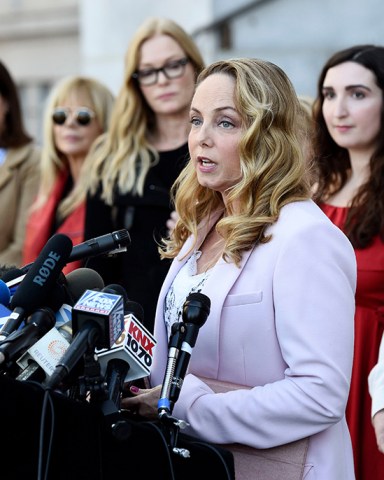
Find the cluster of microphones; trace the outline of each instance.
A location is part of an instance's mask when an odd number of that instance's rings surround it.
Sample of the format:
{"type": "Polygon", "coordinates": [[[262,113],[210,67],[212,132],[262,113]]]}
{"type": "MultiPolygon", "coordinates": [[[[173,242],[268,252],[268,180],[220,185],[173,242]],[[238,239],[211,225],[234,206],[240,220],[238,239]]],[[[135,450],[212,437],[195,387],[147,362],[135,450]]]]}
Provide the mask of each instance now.
{"type": "Polygon", "coordinates": [[[0,283],[0,313],[2,326],[0,330],[0,373],[22,381],[32,381],[40,383],[44,388],[74,395],[75,386],[80,393],[88,385],[77,385],[79,378],[84,378],[84,371],[88,366],[90,386],[94,383],[108,392],[107,378],[113,383],[118,375],[120,390],[124,382],[147,376],[150,370],[155,342],[152,336],[142,325],[143,315],[141,305],[129,300],[123,287],[117,284],[105,286],[102,277],[94,270],[87,268],[78,268],[65,276],[61,270],[70,262],[99,255],[112,255],[125,251],[130,242],[128,230],[120,230],[74,246],[67,235],[57,234],[51,237],[34,262],[19,269],[11,268],[3,274],[0,283]]]}
{"type": "MultiPolygon", "coordinates": [[[[0,282],[0,373],[20,381],[38,382],[46,391],[55,391],[80,400],[96,399],[108,411],[111,404],[113,413],[120,409],[120,400],[125,383],[149,376],[156,342],[152,335],[143,325],[143,309],[139,304],[129,299],[123,287],[117,284],[104,285],[102,277],[95,271],[86,267],[77,269],[66,275],[62,271],[67,264],[73,261],[101,255],[113,255],[125,251],[131,240],[127,230],[119,230],[74,246],[67,235],[56,234],[51,237],[34,262],[21,268],[9,268],[2,276],[0,282]]],[[[201,293],[191,293],[183,306],[182,321],[174,323],[169,343],[168,360],[158,406],[159,419],[173,419],[172,414],[173,407],[178,398],[199,329],[205,323],[210,311],[210,299],[201,293]]]]}

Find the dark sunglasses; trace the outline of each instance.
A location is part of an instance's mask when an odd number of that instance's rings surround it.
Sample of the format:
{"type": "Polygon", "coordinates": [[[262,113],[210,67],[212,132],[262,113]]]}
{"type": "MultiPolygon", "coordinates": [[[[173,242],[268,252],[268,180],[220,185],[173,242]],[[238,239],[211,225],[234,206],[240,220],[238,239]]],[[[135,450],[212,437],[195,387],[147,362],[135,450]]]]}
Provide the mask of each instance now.
{"type": "Polygon", "coordinates": [[[78,125],[82,126],[86,126],[90,124],[92,120],[95,116],[94,112],[88,108],[82,107],[74,110],[67,108],[55,108],[52,114],[52,118],[53,122],[57,125],[64,125],[68,117],[72,117],[78,125]]]}

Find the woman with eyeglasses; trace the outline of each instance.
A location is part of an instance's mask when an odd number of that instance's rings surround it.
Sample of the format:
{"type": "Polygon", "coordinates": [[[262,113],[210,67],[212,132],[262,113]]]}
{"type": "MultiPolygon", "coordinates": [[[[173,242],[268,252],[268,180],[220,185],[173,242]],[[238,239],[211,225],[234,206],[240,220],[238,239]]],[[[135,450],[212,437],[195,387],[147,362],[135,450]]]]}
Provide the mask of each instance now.
{"type": "MultiPolygon", "coordinates": [[[[63,79],[54,87],[48,99],[44,117],[44,134],[40,168],[41,172],[40,184],[37,197],[31,208],[27,224],[23,255],[23,265],[33,262],[50,237],[56,233],[63,233],[70,237],[74,245],[84,241],[85,199],[84,177],[88,173],[83,170],[84,161],[94,140],[107,129],[115,97],[106,86],[94,79],[74,76],[63,79]]],[[[63,271],[67,273],[82,265],[81,260],[67,264],[63,271]]]]}
{"type": "Polygon", "coordinates": [[[187,139],[190,126],[188,113],[196,78],[203,66],[203,59],[192,38],[177,24],[170,19],[150,18],[141,26],[133,37],[126,55],[124,81],[117,98],[109,130],[96,144],[92,155],[87,159],[90,183],[90,191],[87,202],[85,237],[89,239],[124,227],[130,232],[131,243],[126,252],[113,259],[92,258],[87,265],[99,272],[106,283],[119,283],[124,286],[130,299],[141,304],[144,310],[144,325],[152,331],[158,293],[169,266],[169,262],[160,260],[157,240],[167,232],[166,224],[173,210],[170,198],[170,188],[188,159],[187,139]]]}
{"type": "Polygon", "coordinates": [[[1,215],[0,250],[0,264],[7,266],[21,266],[22,250],[29,207],[37,192],[39,177],[39,172],[38,168],[40,155],[40,150],[34,143],[32,138],[26,131],[23,120],[19,96],[16,85],[10,73],[4,64],[0,61],[0,209],[1,215]]]}

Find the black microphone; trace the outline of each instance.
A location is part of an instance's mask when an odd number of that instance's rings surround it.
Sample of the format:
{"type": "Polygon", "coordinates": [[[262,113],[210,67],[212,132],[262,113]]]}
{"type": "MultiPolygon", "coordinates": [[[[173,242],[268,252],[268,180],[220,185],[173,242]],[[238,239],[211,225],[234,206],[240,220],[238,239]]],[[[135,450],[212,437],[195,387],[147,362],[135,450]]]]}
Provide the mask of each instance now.
{"type": "Polygon", "coordinates": [[[202,325],[205,323],[210,312],[211,303],[209,297],[201,293],[191,293],[187,298],[183,306],[182,317],[186,331],[184,335],[171,384],[169,390],[169,405],[164,406],[169,408],[169,412],[172,412],[174,405],[178,399],[189,363],[192,351],[195,345],[198,333],[202,325]]]}
{"type": "Polygon", "coordinates": [[[13,311],[0,332],[0,339],[6,338],[9,334],[18,329],[24,319],[31,313],[38,308],[42,307],[53,290],[62,271],[68,260],[72,247],[72,241],[66,235],[60,234],[56,234],[50,238],[20,284],[12,298],[10,306],[13,311]]]}
{"type": "Polygon", "coordinates": [[[4,276],[10,275],[9,274],[9,272],[12,272],[17,269],[15,265],[4,264],[0,264],[0,280],[1,278],[4,282],[4,276]]]}
{"type": "Polygon", "coordinates": [[[6,362],[8,364],[21,355],[32,345],[54,326],[55,322],[55,316],[52,310],[48,308],[40,308],[33,313],[29,318],[26,326],[25,327],[10,334],[0,345],[0,364],[6,362]]]}
{"type": "Polygon", "coordinates": [[[95,349],[110,348],[119,337],[124,328],[124,319],[123,296],[101,291],[86,290],[86,291],[72,309],[72,325],[74,338],[68,349],[58,363],[52,375],[46,382],[46,388],[50,389],[54,388],[67,377],[82,357],[87,353],[95,349]]]}
{"type": "Polygon", "coordinates": [[[104,288],[104,282],[102,278],[99,273],[92,269],[84,267],[78,268],[68,273],[65,277],[65,284],[68,292],[69,300],[73,305],[79,300],[86,290],[100,290],[104,288]]]}
{"type": "Polygon", "coordinates": [[[69,262],[79,260],[104,254],[112,255],[121,252],[126,251],[126,247],[130,245],[131,241],[128,230],[124,229],[103,235],[74,246],[69,258],[69,262]]]}
{"type": "Polygon", "coordinates": [[[119,284],[109,284],[103,288],[102,291],[103,292],[109,293],[122,296],[123,301],[123,305],[124,313],[126,313],[127,304],[129,300],[127,293],[124,287],[119,284]]]}
{"type": "Polygon", "coordinates": [[[18,380],[35,380],[41,383],[46,377],[46,375],[51,375],[59,359],[60,351],[62,356],[65,350],[72,341],[72,308],[81,297],[87,289],[103,289],[104,283],[100,275],[94,270],[87,268],[79,268],[65,275],[63,282],[63,289],[62,296],[57,298],[58,304],[56,308],[51,307],[56,313],[56,323],[55,327],[47,332],[35,346],[27,351],[27,356],[25,355],[18,360],[18,364],[23,368],[22,372],[15,378],[18,380]],[[36,360],[40,361],[40,366],[36,360]]]}
{"type": "Polygon", "coordinates": [[[11,296],[14,294],[17,288],[25,277],[26,274],[22,269],[18,268],[14,268],[14,269],[7,271],[1,278],[6,284],[7,286],[10,290],[11,296]]]}
{"type": "Polygon", "coordinates": [[[175,374],[176,363],[178,358],[183,340],[186,333],[185,323],[181,322],[175,322],[171,328],[171,334],[168,345],[168,355],[167,364],[159,400],[158,403],[158,411],[160,417],[164,412],[171,413],[170,392],[171,384],[175,374]]]}
{"type": "Polygon", "coordinates": [[[20,268],[13,267],[11,267],[8,269],[3,271],[3,273],[0,277],[5,283],[7,283],[16,279],[20,277],[21,276],[25,275],[25,271],[24,273],[20,268]]]}

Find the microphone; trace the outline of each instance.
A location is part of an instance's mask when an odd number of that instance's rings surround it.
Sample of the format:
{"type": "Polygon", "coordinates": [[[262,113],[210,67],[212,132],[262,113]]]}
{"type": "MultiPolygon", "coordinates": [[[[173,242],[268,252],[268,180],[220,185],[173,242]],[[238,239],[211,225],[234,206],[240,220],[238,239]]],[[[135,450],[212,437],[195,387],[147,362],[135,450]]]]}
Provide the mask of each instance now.
{"type": "Polygon", "coordinates": [[[153,351],[156,343],[154,338],[146,328],[142,324],[144,316],[144,312],[142,307],[139,303],[129,300],[125,290],[120,284],[109,284],[104,290],[118,293],[122,295],[124,299],[124,328],[122,333],[111,348],[107,349],[100,349],[96,350],[102,374],[108,371],[108,367],[109,363],[116,364],[115,360],[124,361],[128,366],[125,378],[125,382],[141,378],[149,374],[153,359],[153,351]]]}
{"type": "Polygon", "coordinates": [[[61,359],[69,347],[71,339],[71,336],[66,335],[62,330],[63,327],[53,327],[26,351],[16,362],[23,369],[16,378],[18,380],[30,380],[34,379],[41,382],[45,379],[47,375],[52,375],[55,369],[57,364],[61,359]]]}
{"type": "Polygon", "coordinates": [[[56,322],[55,327],[50,330],[21,357],[18,359],[17,363],[23,370],[16,379],[19,380],[30,380],[35,378],[39,381],[43,381],[47,375],[52,375],[57,364],[68,348],[72,340],[72,307],[80,298],[87,289],[103,289],[104,283],[100,275],[95,271],[89,268],[79,268],[65,275],[65,286],[69,304],[61,302],[61,306],[56,312],[56,322]]]}
{"type": "Polygon", "coordinates": [[[11,295],[10,289],[9,288],[6,283],[2,280],[0,280],[0,304],[4,306],[8,306],[10,301],[11,295]]]}
{"type": "Polygon", "coordinates": [[[9,288],[14,287],[19,284],[20,284],[24,277],[25,277],[25,273],[22,269],[16,268],[11,268],[13,269],[7,271],[1,278],[7,285],[9,288]]]}
{"type": "Polygon", "coordinates": [[[126,251],[126,247],[130,245],[131,241],[128,230],[123,229],[106,234],[84,242],[74,246],[69,258],[69,262],[79,260],[104,254],[112,255],[118,253],[126,251]]]}
{"type": "Polygon", "coordinates": [[[43,306],[47,298],[52,292],[62,271],[62,269],[66,264],[72,249],[72,242],[66,235],[60,234],[56,234],[49,239],[23,280],[20,284],[12,298],[10,306],[13,311],[0,332],[0,339],[6,338],[9,334],[18,329],[24,319],[33,311],[43,306]]]}
{"type": "Polygon", "coordinates": [[[4,277],[7,277],[10,273],[11,272],[16,269],[16,266],[14,265],[4,264],[0,264],[0,279],[2,279],[5,283],[4,277]]]}
{"type": "Polygon", "coordinates": [[[0,364],[7,362],[8,366],[12,361],[23,353],[49,330],[55,325],[55,317],[53,311],[48,308],[40,308],[31,315],[26,326],[22,329],[12,333],[0,344],[0,364]]]}
{"type": "MultiPolygon", "coordinates": [[[[119,253],[125,252],[127,247],[131,242],[130,236],[128,230],[123,229],[94,238],[73,246],[72,250],[69,256],[67,263],[83,259],[100,255],[106,255],[110,256],[119,253]]],[[[20,276],[11,281],[14,283],[24,275],[31,269],[35,262],[23,266],[20,271],[21,271],[20,276]]]]}
{"type": "Polygon", "coordinates": [[[70,298],[73,302],[73,306],[77,302],[87,289],[90,290],[100,290],[104,288],[104,282],[102,278],[99,273],[92,269],[83,267],[72,271],[65,276],[66,281],[66,285],[70,298]]]}
{"type": "Polygon", "coordinates": [[[187,298],[183,306],[182,317],[185,328],[179,355],[171,382],[168,388],[169,377],[166,371],[163,388],[164,392],[169,392],[169,396],[165,398],[160,398],[158,405],[159,414],[160,418],[163,414],[172,413],[174,405],[179,397],[180,392],[188,366],[192,351],[195,345],[199,330],[206,321],[210,311],[211,303],[209,297],[201,293],[191,293],[187,298]]]}
{"type": "Polygon", "coordinates": [[[90,290],[87,289],[72,309],[72,325],[74,336],[73,340],[69,347],[57,365],[52,375],[46,382],[46,388],[51,389],[56,387],[72,370],[78,362],[87,352],[91,351],[95,348],[110,348],[123,332],[124,323],[123,297],[115,294],[90,290]]]}
{"type": "Polygon", "coordinates": [[[10,290],[11,297],[13,296],[16,290],[22,281],[25,277],[26,273],[22,271],[22,270],[18,268],[14,268],[3,275],[2,279],[10,290]]]}
{"type": "Polygon", "coordinates": [[[126,362],[129,366],[124,381],[126,382],[131,381],[148,376],[152,367],[154,351],[157,342],[151,333],[143,326],[133,312],[137,311],[142,319],[142,307],[135,302],[128,302],[132,309],[131,313],[127,313],[124,318],[124,330],[113,346],[109,349],[96,350],[102,374],[104,375],[108,368],[108,363],[112,360],[120,359],[126,362]]]}
{"type": "Polygon", "coordinates": [[[12,311],[8,308],[11,296],[11,292],[6,284],[3,280],[0,280],[0,330],[4,325],[5,323],[8,319],[12,311]]]}
{"type": "Polygon", "coordinates": [[[4,325],[8,318],[11,313],[11,312],[8,308],[11,296],[11,294],[10,290],[7,285],[3,280],[0,280],[0,329],[4,325]]]}
{"type": "Polygon", "coordinates": [[[158,403],[158,410],[159,414],[164,411],[171,412],[170,400],[170,391],[172,379],[173,379],[175,374],[176,362],[178,358],[183,340],[186,333],[185,323],[181,322],[175,322],[171,328],[171,334],[168,345],[168,355],[167,364],[159,400],[158,403]]]}

